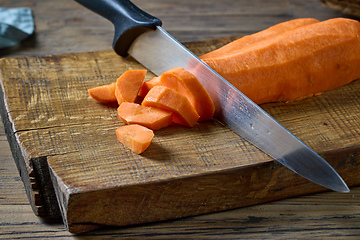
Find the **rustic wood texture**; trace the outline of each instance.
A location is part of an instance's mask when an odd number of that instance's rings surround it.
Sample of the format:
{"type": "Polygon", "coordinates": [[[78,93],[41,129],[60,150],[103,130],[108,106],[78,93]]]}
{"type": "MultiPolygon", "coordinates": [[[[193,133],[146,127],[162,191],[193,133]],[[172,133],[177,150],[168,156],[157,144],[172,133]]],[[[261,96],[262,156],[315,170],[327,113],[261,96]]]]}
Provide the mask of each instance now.
{"type": "MultiPolygon", "coordinates": [[[[213,120],[199,124],[194,129],[176,125],[157,131],[152,144],[146,152],[141,155],[135,154],[116,141],[115,129],[124,124],[117,117],[116,106],[100,104],[90,98],[86,89],[112,82],[125,70],[143,68],[130,57],[123,59],[110,50],[96,52],[47,56],[10,58],[3,59],[0,64],[3,100],[2,113],[5,125],[17,163],[24,175],[34,175],[39,193],[30,194],[33,189],[31,178],[24,180],[36,211],[41,199],[43,211],[54,217],[58,212],[47,206],[57,206],[47,168],[49,163],[50,173],[64,222],[70,232],[78,233],[91,230],[103,225],[115,225],[122,226],[166,220],[252,205],[326,190],[302,178],[280,165],[224,126],[213,120]]],[[[358,107],[360,103],[360,81],[309,99],[290,103],[267,104],[262,107],[276,119],[332,164],[350,186],[360,185],[360,159],[359,155],[360,145],[360,111],[358,107]]],[[[205,53],[213,43],[230,42],[226,39],[186,45],[197,54],[205,53]]],[[[154,77],[150,72],[146,78],[154,77]]]]}
{"type": "Polygon", "coordinates": [[[338,10],[344,13],[345,14],[354,15],[352,16],[360,17],[360,2],[357,0],[319,0],[326,6],[333,9],[338,10]]]}
{"type": "MultiPolygon", "coordinates": [[[[339,237],[352,239],[360,235],[358,223],[359,217],[359,201],[360,197],[358,188],[352,188],[351,194],[340,194],[331,192],[290,199],[251,207],[171,221],[128,228],[110,228],[85,234],[82,238],[98,238],[102,239],[123,238],[129,239],[142,237],[155,238],[223,238],[332,238],[339,237]]],[[[146,10],[160,17],[164,23],[164,27],[181,41],[189,41],[241,35],[261,30],[280,21],[298,17],[315,17],[321,20],[342,15],[338,12],[327,9],[315,1],[245,1],[209,1],[203,2],[185,1],[181,2],[152,0],[154,1],[134,1],[146,10]],[[175,9],[182,14],[172,14],[175,9]],[[211,24],[212,28],[206,27],[211,24]]],[[[30,6],[34,11],[37,29],[36,34],[14,48],[0,51],[2,57],[37,55],[108,50],[112,39],[112,27],[107,21],[89,13],[71,1],[23,1],[0,1],[2,7],[30,6]]],[[[35,217],[31,210],[5,136],[3,126],[0,126],[1,192],[0,204],[1,226],[1,237],[6,239],[36,237],[41,238],[74,238],[65,229],[63,225],[46,223],[35,217]]],[[[44,205],[36,190],[42,185],[36,182],[33,176],[29,176],[29,185],[34,191],[39,213],[44,212],[44,205]]],[[[352,147],[344,149],[345,157],[350,161],[356,162],[358,158],[352,147]]],[[[325,156],[332,162],[338,162],[343,156],[341,151],[339,155],[325,156]]],[[[319,148],[338,139],[324,137],[325,143],[317,143],[319,148]]],[[[318,131],[325,131],[327,137],[332,131],[332,127],[319,127],[318,131]]],[[[43,163],[43,158],[33,158],[34,163],[43,163]]],[[[347,148],[352,139],[341,141],[347,148]]],[[[300,113],[294,122],[301,123],[300,113]]],[[[353,125],[353,120],[347,120],[345,124],[353,125]]],[[[340,130],[337,135],[344,137],[340,130]]],[[[324,121],[324,126],[329,123],[324,121]]],[[[356,130],[351,130],[356,135],[356,130]]],[[[70,144],[67,149],[71,149],[70,144]]]]}

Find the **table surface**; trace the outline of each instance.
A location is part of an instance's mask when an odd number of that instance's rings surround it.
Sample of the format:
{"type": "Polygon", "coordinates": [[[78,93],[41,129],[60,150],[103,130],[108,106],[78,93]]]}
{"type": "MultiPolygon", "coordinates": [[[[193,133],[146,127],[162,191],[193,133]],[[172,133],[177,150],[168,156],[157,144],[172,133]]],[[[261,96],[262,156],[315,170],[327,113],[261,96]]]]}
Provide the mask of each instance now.
{"type": "MultiPolygon", "coordinates": [[[[133,239],[141,238],[160,239],[232,239],[350,239],[360,238],[360,187],[352,188],[349,194],[330,192],[288,199],[255,206],[170,221],[130,227],[109,227],[76,236],[68,232],[61,222],[49,222],[34,215],[30,206],[8,144],[2,122],[0,126],[0,239],[38,238],[43,239],[51,238],[60,239],[133,239]]],[[[163,22],[163,27],[179,40],[183,42],[246,35],[262,30],[279,22],[302,17],[311,17],[323,20],[335,17],[346,17],[359,19],[325,7],[317,0],[254,0],[250,1],[238,0],[150,0],[146,1],[134,0],[133,2],[146,11],[160,18],[163,22]]],[[[20,44],[12,48],[0,51],[0,57],[8,57],[56,54],[105,50],[110,49],[113,36],[113,27],[111,23],[70,0],[0,0],[0,6],[5,8],[22,7],[30,7],[33,12],[36,28],[35,33],[20,44]]]]}

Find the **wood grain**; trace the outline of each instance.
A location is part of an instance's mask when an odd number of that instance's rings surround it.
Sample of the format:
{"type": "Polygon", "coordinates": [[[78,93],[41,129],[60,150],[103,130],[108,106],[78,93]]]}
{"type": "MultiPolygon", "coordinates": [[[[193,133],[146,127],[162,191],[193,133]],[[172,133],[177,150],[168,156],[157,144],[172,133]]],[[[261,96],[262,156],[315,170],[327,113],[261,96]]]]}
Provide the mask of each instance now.
{"type": "MultiPolygon", "coordinates": [[[[70,234],[61,223],[50,223],[34,215],[29,205],[22,182],[9,147],[2,122],[0,125],[0,235],[2,239],[26,238],[97,239],[136,239],[140,238],[159,239],[179,238],[194,239],[202,238],[211,239],[225,238],[246,239],[301,239],[305,238],[318,239],[355,239],[360,235],[359,222],[359,205],[360,193],[358,189],[353,187],[350,194],[340,194],[331,192],[288,199],[261,205],[170,221],[124,228],[107,228],[77,236],[70,234]]],[[[161,0],[133,1],[155,15],[161,12],[161,17],[167,30],[181,41],[190,41],[243,35],[261,30],[281,21],[299,17],[314,17],[321,20],[333,17],[350,17],[320,5],[318,0],[302,1],[297,0],[279,1],[260,1],[220,1],[210,0],[206,2],[161,0]],[[207,20],[193,24],[197,14],[201,14],[207,20]],[[180,7],[182,14],[174,14],[180,7]],[[205,7],[206,11],[201,10],[205,7]]],[[[1,7],[31,7],[34,13],[36,28],[36,33],[16,47],[0,51],[0,57],[27,56],[95,51],[110,49],[113,28],[108,21],[88,12],[72,0],[59,1],[49,0],[0,0],[1,7]]]]}
{"type": "MultiPolygon", "coordinates": [[[[114,225],[123,226],[172,219],[247,206],[326,190],[298,176],[274,161],[215,120],[199,124],[192,129],[176,125],[157,131],[151,146],[143,155],[136,155],[117,142],[114,130],[123,124],[117,116],[116,107],[97,103],[88,96],[87,89],[112,82],[125,70],[143,68],[130,57],[123,59],[111,51],[4,59],[0,63],[3,94],[2,112],[12,148],[18,158],[17,163],[24,175],[28,172],[29,178],[22,177],[35,211],[42,214],[37,206],[41,206],[47,217],[57,217],[60,211],[51,207],[56,205],[55,190],[63,220],[70,232],[78,233],[91,230],[104,225],[114,225]],[[33,176],[39,192],[35,191],[31,181],[33,176]],[[48,176],[52,178],[53,187],[48,176]]],[[[349,85],[307,100],[289,103],[265,104],[263,108],[291,131],[332,164],[350,186],[360,185],[359,167],[360,111],[356,111],[360,101],[359,95],[360,83],[356,81],[349,85]]],[[[187,43],[190,49],[199,54],[207,52],[213,43],[228,43],[230,39],[187,43]]],[[[150,72],[146,78],[154,77],[150,72]]]]}
{"type": "Polygon", "coordinates": [[[355,0],[347,0],[343,1],[333,0],[319,0],[326,6],[332,9],[338,10],[344,12],[342,13],[347,14],[355,16],[360,17],[360,2],[355,0]]]}

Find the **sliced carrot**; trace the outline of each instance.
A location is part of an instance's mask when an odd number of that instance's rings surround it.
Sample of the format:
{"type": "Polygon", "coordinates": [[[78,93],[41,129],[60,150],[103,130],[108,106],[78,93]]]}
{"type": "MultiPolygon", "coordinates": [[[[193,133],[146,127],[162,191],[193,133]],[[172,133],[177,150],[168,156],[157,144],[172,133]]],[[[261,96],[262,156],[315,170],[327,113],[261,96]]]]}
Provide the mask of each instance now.
{"type": "Polygon", "coordinates": [[[145,77],[147,70],[128,70],[122,74],[117,80],[116,83],[115,94],[117,101],[119,105],[123,102],[134,102],[136,98],[138,95],[139,90],[145,78],[145,77]]]}
{"type": "Polygon", "coordinates": [[[203,121],[211,119],[213,116],[215,111],[215,107],[212,100],[210,96],[206,90],[196,77],[188,71],[183,68],[175,67],[161,74],[160,81],[159,85],[168,87],[174,90],[187,97],[192,105],[195,109],[200,117],[199,117],[198,121],[203,121]]]}
{"type": "Polygon", "coordinates": [[[88,90],[89,95],[94,99],[101,102],[116,102],[117,100],[115,95],[115,91],[116,83],[112,83],[110,84],[101,86],[89,89],[88,90]]]}
{"type": "Polygon", "coordinates": [[[130,149],[134,152],[138,154],[140,154],[146,150],[149,146],[151,143],[154,136],[154,134],[152,130],[140,125],[136,124],[132,124],[130,125],[126,125],[121,127],[117,129],[116,130],[117,139],[124,145],[130,149]]]}
{"type": "Polygon", "coordinates": [[[143,83],[139,91],[139,96],[143,97],[147,94],[150,89],[157,85],[159,85],[160,81],[160,77],[155,77],[147,81],[143,82],[143,83]]]}
{"type": "Polygon", "coordinates": [[[165,127],[169,126],[172,122],[172,114],[170,111],[166,111],[161,109],[152,107],[144,106],[135,103],[123,102],[117,109],[119,117],[124,123],[129,124],[138,124],[144,126],[153,130],[158,130],[165,127]]]}
{"type": "Polygon", "coordinates": [[[194,126],[199,118],[199,116],[195,109],[191,104],[187,97],[167,87],[163,86],[154,86],[148,93],[145,97],[142,103],[143,106],[149,106],[159,108],[164,110],[173,112],[172,121],[179,124],[190,127],[194,126]]]}

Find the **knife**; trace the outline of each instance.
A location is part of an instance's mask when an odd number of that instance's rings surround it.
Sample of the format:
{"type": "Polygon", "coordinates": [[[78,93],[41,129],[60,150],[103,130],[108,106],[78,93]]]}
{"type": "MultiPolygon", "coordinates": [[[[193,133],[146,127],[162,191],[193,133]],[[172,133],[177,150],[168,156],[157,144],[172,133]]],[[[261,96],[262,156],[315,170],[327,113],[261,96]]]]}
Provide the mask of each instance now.
{"type": "Polygon", "coordinates": [[[296,173],[309,180],[324,187],[341,192],[350,192],[346,184],[336,171],[321,157],[297,138],[257,105],[243,94],[170,35],[161,27],[161,20],[143,11],[131,2],[127,0],[74,0],[87,8],[111,21],[115,28],[113,48],[116,53],[124,57],[130,55],[153,73],[158,75],[174,67],[182,67],[195,75],[209,93],[215,105],[216,110],[214,117],[262,151],[296,173]]]}

